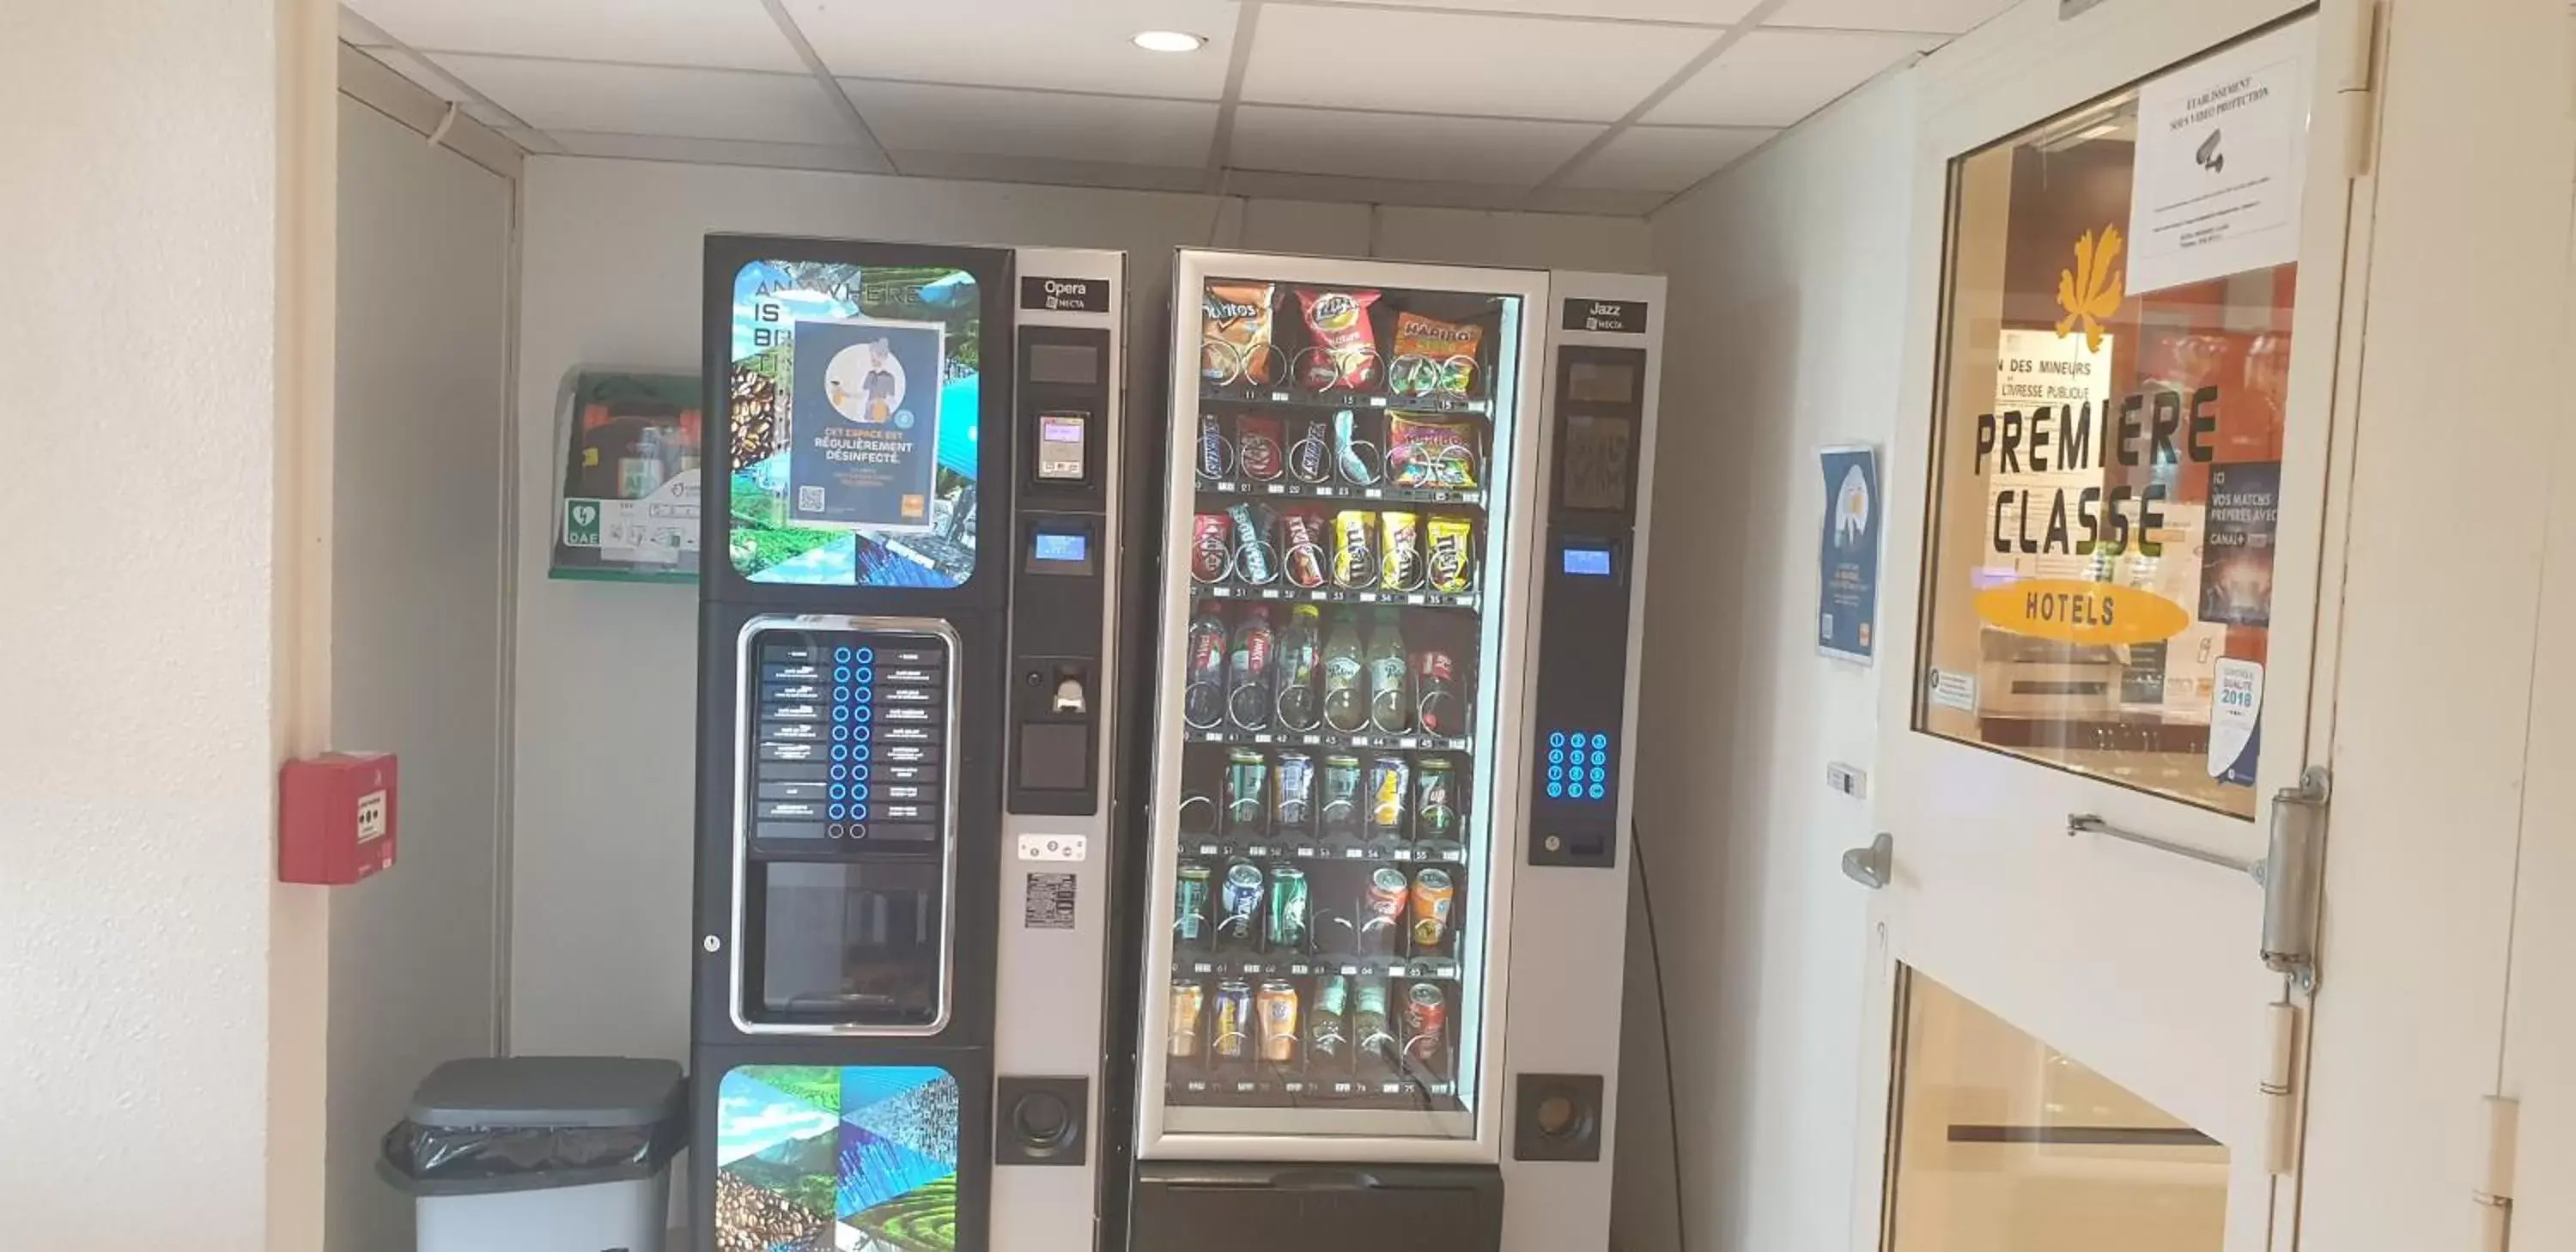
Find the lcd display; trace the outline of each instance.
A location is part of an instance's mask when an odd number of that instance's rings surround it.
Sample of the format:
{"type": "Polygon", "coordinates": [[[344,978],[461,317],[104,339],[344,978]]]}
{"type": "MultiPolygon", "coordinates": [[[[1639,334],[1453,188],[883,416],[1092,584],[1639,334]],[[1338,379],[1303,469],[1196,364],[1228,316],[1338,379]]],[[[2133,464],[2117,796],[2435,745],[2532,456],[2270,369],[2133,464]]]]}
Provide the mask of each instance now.
{"type": "Polygon", "coordinates": [[[1577,360],[1568,363],[1567,398],[1576,402],[1623,404],[1636,402],[1637,368],[1632,365],[1577,360]]]}
{"type": "Polygon", "coordinates": [[[1036,383],[1086,386],[1098,382],[1098,351],[1088,346],[1060,344],[1033,344],[1029,351],[1029,379],[1036,383]]]}
{"type": "Polygon", "coordinates": [[[1083,563],[1088,561],[1088,535],[1080,532],[1056,532],[1040,531],[1035,534],[1034,559],[1042,562],[1083,563]]]}
{"type": "Polygon", "coordinates": [[[726,428],[731,505],[728,553],[736,570],[754,582],[814,585],[938,588],[959,586],[973,574],[976,550],[980,401],[980,290],[972,274],[944,266],[873,267],[810,261],[758,261],[735,275],[726,428]]]}
{"type": "Polygon", "coordinates": [[[1085,436],[1088,415],[1081,413],[1048,413],[1040,415],[1037,477],[1048,480],[1080,480],[1086,475],[1085,436]]]}
{"type": "Polygon", "coordinates": [[[1562,552],[1562,570],[1568,575],[1609,577],[1613,572],[1611,552],[1605,549],[1567,547],[1562,552]]]}
{"type": "Polygon", "coordinates": [[[1569,508],[1593,510],[1623,510],[1628,505],[1631,441],[1631,423],[1623,418],[1575,414],[1567,417],[1561,486],[1562,503],[1569,508]]]}

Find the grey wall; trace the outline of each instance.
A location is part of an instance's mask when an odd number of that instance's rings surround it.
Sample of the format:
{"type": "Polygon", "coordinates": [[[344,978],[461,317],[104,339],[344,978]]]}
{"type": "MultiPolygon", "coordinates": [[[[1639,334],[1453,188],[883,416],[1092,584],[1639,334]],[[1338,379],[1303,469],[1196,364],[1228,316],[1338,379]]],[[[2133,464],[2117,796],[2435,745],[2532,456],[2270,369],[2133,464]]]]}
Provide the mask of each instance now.
{"type": "Polygon", "coordinates": [[[413,1084],[439,1061],[494,1051],[500,1004],[498,957],[505,548],[502,505],[506,486],[510,183],[363,104],[341,98],[334,512],[333,717],[339,747],[398,751],[402,772],[399,863],[394,870],[334,894],[332,912],[327,1245],[331,1252],[398,1252],[413,1245],[409,1203],[372,1174],[379,1136],[401,1117],[413,1084]]]}
{"type": "Polygon", "coordinates": [[[1624,1252],[1676,1250],[1672,1131],[1679,1124],[1682,1201],[1692,1252],[1770,1252],[1847,1246],[1854,1154],[1866,1129],[1856,1126],[1867,934],[1866,893],[1838,875],[1839,850],[1869,841],[1868,806],[1825,789],[1829,760],[1876,770],[1878,672],[1818,657],[1812,638],[1823,489],[1814,451],[1831,442],[1891,442],[1898,415],[1908,293],[1916,94],[1911,72],[1871,84],[1654,216],[1655,262],[1671,279],[1637,777],[1640,862],[1651,872],[1678,1089],[1666,1085],[1655,1005],[1635,925],[1622,1066],[1617,1231],[1624,1252]]]}
{"type": "MultiPolygon", "coordinates": [[[[519,585],[513,1047],[524,1052],[598,1051],[685,1058],[688,1017],[696,593],[690,587],[549,581],[546,576],[557,462],[551,411],[564,373],[580,364],[696,369],[702,236],[712,230],[1115,248],[1131,251],[1131,380],[1148,380],[1158,364],[1172,247],[1209,244],[1433,261],[1634,270],[1647,266],[1647,226],[1640,220],[1332,205],[568,158],[529,160],[525,212],[519,493],[526,518],[518,548],[519,585]]],[[[1145,404],[1160,392],[1148,386],[1132,392],[1145,404]]]]}

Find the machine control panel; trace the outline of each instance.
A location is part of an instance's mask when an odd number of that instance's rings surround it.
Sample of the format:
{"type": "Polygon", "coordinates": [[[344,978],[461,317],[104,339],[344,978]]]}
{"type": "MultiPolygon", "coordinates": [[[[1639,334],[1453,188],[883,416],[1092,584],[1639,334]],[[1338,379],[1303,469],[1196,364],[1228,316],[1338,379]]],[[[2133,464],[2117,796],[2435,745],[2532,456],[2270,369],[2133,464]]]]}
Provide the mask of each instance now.
{"type": "Polygon", "coordinates": [[[802,854],[822,850],[934,845],[944,836],[944,789],[953,704],[950,643],[940,635],[916,631],[771,626],[758,629],[746,648],[757,685],[747,696],[752,753],[747,754],[747,826],[754,849],[802,854]]]}
{"type": "Polygon", "coordinates": [[[1642,429],[1647,360],[1643,349],[1567,345],[1557,352],[1547,564],[1544,568],[1536,724],[1540,731],[1531,762],[1529,864],[1610,868],[1616,864],[1621,738],[1627,687],[1639,435],[1642,429]]]}
{"type": "Polygon", "coordinates": [[[1106,649],[1102,622],[1110,583],[1105,417],[1115,388],[1109,331],[1093,327],[1045,325],[1022,327],[1018,421],[1022,427],[1023,471],[1018,487],[1019,530],[1013,580],[1006,809],[1016,815],[1088,816],[1100,812],[1099,748],[1106,649]]]}

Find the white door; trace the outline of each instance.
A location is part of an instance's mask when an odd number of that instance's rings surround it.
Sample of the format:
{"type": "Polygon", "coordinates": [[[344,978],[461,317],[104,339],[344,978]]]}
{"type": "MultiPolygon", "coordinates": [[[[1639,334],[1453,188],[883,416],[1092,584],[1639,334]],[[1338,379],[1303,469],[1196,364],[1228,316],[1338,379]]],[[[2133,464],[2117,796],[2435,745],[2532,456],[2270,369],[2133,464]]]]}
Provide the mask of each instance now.
{"type": "Polygon", "coordinates": [[[2025,4],[1924,67],[1908,399],[1887,473],[1879,827],[1893,835],[1892,870],[1873,907],[1891,1047],[1865,1058],[1865,1101],[1886,1100],[1885,1159],[1870,1162],[1856,1246],[1915,1252],[2031,1246],[2194,1252],[2288,1246],[2295,1199],[2295,1098],[2275,1095],[2306,989],[2262,959],[2265,891],[2245,869],[2265,857],[2276,793],[2297,788],[2329,731],[2312,692],[2327,525],[2348,233],[2347,113],[2337,86],[2366,83],[2362,5],[2238,0],[2115,1],[2062,21],[2055,5],[2025,4]]]}

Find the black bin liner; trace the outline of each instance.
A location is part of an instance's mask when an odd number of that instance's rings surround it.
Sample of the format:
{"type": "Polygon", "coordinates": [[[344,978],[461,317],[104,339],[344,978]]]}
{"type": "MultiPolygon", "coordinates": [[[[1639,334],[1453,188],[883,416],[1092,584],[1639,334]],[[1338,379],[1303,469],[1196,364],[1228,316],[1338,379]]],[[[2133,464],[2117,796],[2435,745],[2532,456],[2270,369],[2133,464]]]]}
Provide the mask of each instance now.
{"type": "Polygon", "coordinates": [[[401,1191],[420,1196],[465,1195],[562,1188],[653,1177],[685,1144],[683,1082],[677,1065],[626,1058],[517,1057],[468,1059],[443,1065],[417,1088],[407,1119],[384,1135],[378,1173],[401,1191]]]}

